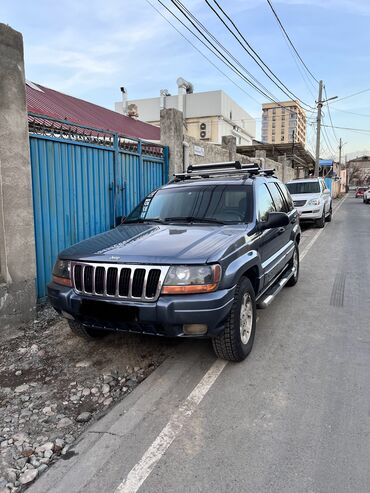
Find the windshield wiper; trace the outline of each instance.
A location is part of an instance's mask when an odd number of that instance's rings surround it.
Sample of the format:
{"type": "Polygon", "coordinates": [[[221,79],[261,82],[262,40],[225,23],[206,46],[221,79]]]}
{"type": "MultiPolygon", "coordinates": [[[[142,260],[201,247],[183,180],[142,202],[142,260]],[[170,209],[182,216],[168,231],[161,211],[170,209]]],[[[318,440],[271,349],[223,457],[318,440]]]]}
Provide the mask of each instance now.
{"type": "Polygon", "coordinates": [[[225,223],[221,221],[211,218],[206,218],[204,217],[202,218],[190,216],[184,217],[179,217],[181,216],[177,217],[166,217],[164,221],[167,222],[174,222],[199,223],[211,223],[225,225],[225,223]]]}
{"type": "Polygon", "coordinates": [[[126,224],[141,223],[139,224],[147,223],[151,223],[166,224],[166,220],[164,220],[160,218],[138,218],[140,219],[124,221],[122,224],[126,224]]]}

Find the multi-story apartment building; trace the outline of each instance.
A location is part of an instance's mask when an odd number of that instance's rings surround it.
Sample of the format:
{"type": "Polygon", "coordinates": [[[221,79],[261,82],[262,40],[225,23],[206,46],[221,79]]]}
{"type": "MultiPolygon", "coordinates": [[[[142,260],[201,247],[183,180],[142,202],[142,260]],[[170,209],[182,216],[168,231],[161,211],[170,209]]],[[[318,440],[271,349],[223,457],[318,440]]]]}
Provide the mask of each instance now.
{"type": "Polygon", "coordinates": [[[125,105],[129,110],[135,108],[135,116],[139,116],[140,120],[160,127],[160,109],[165,108],[175,108],[181,110],[184,115],[184,130],[186,134],[197,139],[221,144],[223,136],[231,135],[235,136],[237,145],[251,145],[256,134],[256,120],[231,98],[221,90],[194,93],[191,86],[191,92],[181,91],[183,78],[178,80],[179,90],[179,95],[171,95],[165,91],[161,91],[161,96],[152,98],[131,100],[115,103],[115,111],[125,113],[125,105]]]}
{"type": "Polygon", "coordinates": [[[280,143],[299,142],[305,145],[306,141],[306,116],[305,112],[297,101],[286,101],[277,103],[267,103],[262,105],[262,126],[261,139],[263,143],[280,143]]]}

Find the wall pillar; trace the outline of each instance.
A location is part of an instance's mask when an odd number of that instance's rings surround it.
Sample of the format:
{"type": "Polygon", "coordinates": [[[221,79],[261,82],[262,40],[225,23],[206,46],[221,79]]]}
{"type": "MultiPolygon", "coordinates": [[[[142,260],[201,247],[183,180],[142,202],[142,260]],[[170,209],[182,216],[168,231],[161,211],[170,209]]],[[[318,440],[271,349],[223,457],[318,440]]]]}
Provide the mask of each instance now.
{"type": "Polygon", "coordinates": [[[228,150],[229,152],[229,161],[235,161],[236,159],[236,139],[235,137],[231,135],[226,135],[228,136],[222,136],[222,147],[228,150]]]}
{"type": "Polygon", "coordinates": [[[8,329],[32,318],[36,300],[35,289],[35,247],[31,173],[29,153],[29,143],[26,101],[22,35],[8,26],[0,23],[0,183],[0,339],[8,329]]]}
{"type": "Polygon", "coordinates": [[[162,109],[160,113],[161,144],[169,147],[169,175],[171,180],[173,173],[180,173],[184,171],[183,154],[184,128],[183,113],[175,108],[170,108],[168,109],[162,109]]]}

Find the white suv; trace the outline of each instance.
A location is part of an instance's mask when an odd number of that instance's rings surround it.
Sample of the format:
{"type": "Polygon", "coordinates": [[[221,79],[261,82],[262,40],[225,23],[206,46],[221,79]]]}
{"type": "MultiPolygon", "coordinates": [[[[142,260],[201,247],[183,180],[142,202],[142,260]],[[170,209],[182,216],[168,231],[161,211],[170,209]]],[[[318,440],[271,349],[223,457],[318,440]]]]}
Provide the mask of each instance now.
{"type": "Polygon", "coordinates": [[[368,189],[364,192],[363,198],[363,202],[367,204],[369,204],[370,202],[370,188],[368,189]]]}
{"type": "Polygon", "coordinates": [[[286,185],[293,199],[294,205],[297,210],[300,217],[300,221],[314,221],[317,226],[323,228],[325,224],[325,221],[330,222],[332,218],[332,204],[331,191],[327,188],[323,178],[309,178],[305,179],[301,179],[288,182],[286,185]]]}

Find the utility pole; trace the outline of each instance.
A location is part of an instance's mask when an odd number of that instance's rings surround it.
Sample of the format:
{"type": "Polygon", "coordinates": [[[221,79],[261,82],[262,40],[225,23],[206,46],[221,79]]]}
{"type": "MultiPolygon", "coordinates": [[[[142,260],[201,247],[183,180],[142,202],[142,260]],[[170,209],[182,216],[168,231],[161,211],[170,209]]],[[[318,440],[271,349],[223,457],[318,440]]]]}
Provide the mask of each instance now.
{"type": "Polygon", "coordinates": [[[342,150],[343,146],[347,143],[342,143],[342,138],[340,138],[339,149],[339,166],[341,169],[341,164],[342,150]]]}
{"type": "Polygon", "coordinates": [[[320,80],[319,85],[319,94],[317,104],[317,128],[316,145],[315,168],[314,176],[317,177],[319,176],[319,170],[320,152],[320,148],[321,126],[321,112],[323,104],[322,97],[323,86],[323,82],[324,81],[320,80]]]}
{"type": "Polygon", "coordinates": [[[314,176],[317,177],[319,176],[320,149],[321,126],[322,108],[323,104],[334,99],[338,99],[338,95],[324,100],[322,98],[322,94],[324,85],[322,80],[320,80],[319,85],[319,95],[317,103],[317,130],[316,145],[315,168],[314,176]]]}

